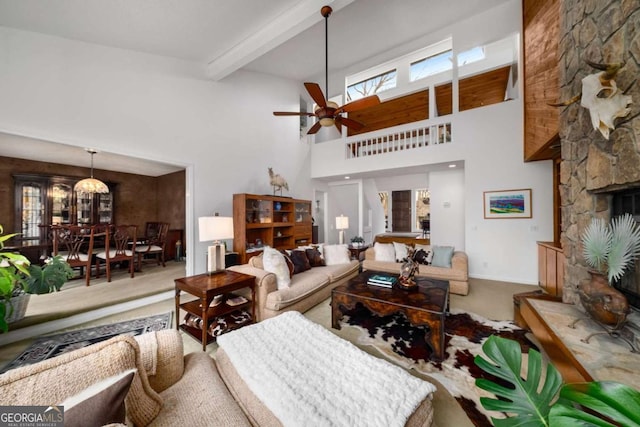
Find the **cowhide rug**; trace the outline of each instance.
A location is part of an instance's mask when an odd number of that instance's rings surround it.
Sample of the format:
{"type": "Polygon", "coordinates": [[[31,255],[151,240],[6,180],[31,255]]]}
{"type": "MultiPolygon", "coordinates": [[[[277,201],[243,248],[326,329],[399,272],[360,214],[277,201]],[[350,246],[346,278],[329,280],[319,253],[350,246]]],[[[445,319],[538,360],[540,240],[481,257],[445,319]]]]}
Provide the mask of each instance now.
{"type": "Polygon", "coordinates": [[[389,360],[408,369],[413,369],[440,382],[455,398],[475,426],[492,426],[490,417],[503,418],[502,414],[493,411],[489,413],[482,407],[479,400],[480,396],[496,397],[475,386],[475,379],[481,377],[496,380],[477,367],[473,361],[475,356],[481,352],[482,343],[492,334],[519,341],[525,354],[531,348],[538,348],[524,336],[528,332],[507,321],[492,321],[475,314],[452,310],[445,322],[445,343],[446,359],[440,362],[430,361],[430,350],[424,339],[424,328],[411,326],[405,316],[401,314],[381,317],[374,315],[365,308],[358,306],[354,309],[345,313],[341,323],[360,329],[358,344],[373,346],[389,360]]]}

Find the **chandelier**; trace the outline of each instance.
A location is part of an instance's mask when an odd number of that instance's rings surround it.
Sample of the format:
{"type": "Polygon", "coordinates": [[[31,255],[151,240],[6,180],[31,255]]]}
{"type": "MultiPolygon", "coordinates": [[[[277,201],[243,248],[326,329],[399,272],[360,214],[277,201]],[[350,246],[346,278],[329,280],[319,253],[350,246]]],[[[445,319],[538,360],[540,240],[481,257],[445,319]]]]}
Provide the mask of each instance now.
{"type": "Polygon", "coordinates": [[[103,182],[93,177],[93,156],[97,151],[90,149],[86,149],[87,152],[91,154],[91,174],[90,178],[86,178],[76,183],[74,187],[74,191],[82,193],[109,193],[109,189],[107,185],[103,182]]]}

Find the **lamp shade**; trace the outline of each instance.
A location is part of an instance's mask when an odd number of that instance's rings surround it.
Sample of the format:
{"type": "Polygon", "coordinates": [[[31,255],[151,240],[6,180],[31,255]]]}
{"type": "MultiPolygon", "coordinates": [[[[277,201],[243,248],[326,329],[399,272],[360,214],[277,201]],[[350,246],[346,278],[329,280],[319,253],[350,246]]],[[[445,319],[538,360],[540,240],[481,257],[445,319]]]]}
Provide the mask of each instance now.
{"type": "Polygon", "coordinates": [[[349,228],[349,218],[343,215],[336,217],[336,229],[340,230],[344,230],[349,228]]]}
{"type": "Polygon", "coordinates": [[[97,179],[93,178],[85,178],[75,184],[74,189],[75,192],[86,193],[109,193],[109,189],[107,185],[103,182],[97,179]]]}
{"type": "Polygon", "coordinates": [[[215,241],[225,239],[230,239],[234,237],[233,226],[233,218],[231,217],[209,216],[211,217],[199,217],[199,239],[201,242],[210,241],[215,241]]]}

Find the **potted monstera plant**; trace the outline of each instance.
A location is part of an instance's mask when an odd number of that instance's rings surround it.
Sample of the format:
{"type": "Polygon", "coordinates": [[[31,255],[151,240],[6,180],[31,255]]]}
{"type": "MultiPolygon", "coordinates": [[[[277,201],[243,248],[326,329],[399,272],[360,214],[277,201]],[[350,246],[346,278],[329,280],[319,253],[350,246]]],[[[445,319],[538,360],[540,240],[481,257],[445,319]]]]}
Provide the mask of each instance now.
{"type": "Polygon", "coordinates": [[[501,383],[481,378],[476,379],[476,386],[492,393],[499,399],[480,397],[482,407],[488,410],[506,413],[508,418],[491,418],[496,427],[511,426],[550,426],[559,427],[590,426],[640,426],[640,392],[626,385],[611,381],[597,381],[581,383],[564,384],[561,376],[555,367],[549,363],[543,370],[542,357],[538,351],[529,349],[526,379],[521,373],[522,353],[518,342],[493,335],[481,346],[487,359],[478,354],[473,361],[481,369],[499,379],[501,383]]]}
{"type": "Polygon", "coordinates": [[[615,281],[620,279],[627,270],[631,268],[640,254],[640,229],[632,215],[627,214],[613,218],[610,223],[600,218],[593,219],[582,236],[583,252],[586,263],[593,269],[590,271],[591,281],[583,283],[578,291],[583,307],[592,317],[601,322],[610,325],[622,325],[629,311],[628,303],[625,296],[610,285],[615,281]]]}
{"type": "Polygon", "coordinates": [[[10,323],[20,320],[24,315],[31,294],[44,294],[60,290],[64,283],[73,276],[73,271],[67,262],[62,257],[57,256],[47,260],[43,266],[32,265],[26,257],[16,253],[3,251],[5,242],[18,234],[16,233],[4,235],[3,228],[0,224],[0,330],[6,333],[10,323]]]}

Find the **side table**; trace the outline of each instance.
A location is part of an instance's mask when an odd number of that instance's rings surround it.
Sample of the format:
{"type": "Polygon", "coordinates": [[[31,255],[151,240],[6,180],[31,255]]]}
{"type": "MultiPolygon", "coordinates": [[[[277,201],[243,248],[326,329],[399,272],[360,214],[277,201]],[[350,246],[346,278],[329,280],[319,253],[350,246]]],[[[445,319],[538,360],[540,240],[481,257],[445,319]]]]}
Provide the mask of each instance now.
{"type": "Polygon", "coordinates": [[[357,247],[350,245],[348,246],[351,256],[351,258],[360,261],[360,257],[361,253],[365,252],[369,247],[369,245],[364,245],[357,247]]]}
{"type": "Polygon", "coordinates": [[[208,343],[213,342],[216,338],[208,334],[208,326],[214,319],[251,307],[251,322],[255,322],[255,276],[224,270],[223,272],[210,275],[204,274],[175,279],[176,328],[183,330],[196,339],[201,340],[204,352],[208,343]],[[213,307],[209,307],[215,296],[224,295],[244,288],[251,288],[251,300],[243,304],[232,306],[222,303],[213,307]],[[202,319],[202,330],[180,323],[180,309],[185,311],[202,319]],[[199,299],[183,303],[180,302],[181,291],[195,296],[199,299]]]}

